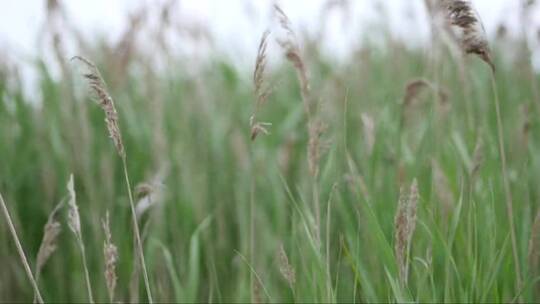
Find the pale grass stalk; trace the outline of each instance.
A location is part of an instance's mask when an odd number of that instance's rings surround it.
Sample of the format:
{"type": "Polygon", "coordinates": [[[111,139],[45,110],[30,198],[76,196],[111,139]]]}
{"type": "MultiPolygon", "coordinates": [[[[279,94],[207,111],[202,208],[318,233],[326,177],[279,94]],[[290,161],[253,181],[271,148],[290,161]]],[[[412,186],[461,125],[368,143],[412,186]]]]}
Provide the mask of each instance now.
{"type": "Polygon", "coordinates": [[[494,96],[494,101],[496,112],[498,137],[499,151],[501,163],[501,168],[505,195],[506,205],[510,229],[510,234],[514,263],[516,274],[516,280],[518,291],[522,286],[522,280],[520,263],[514,221],[513,202],[510,184],[508,179],[507,164],[505,149],[501,115],[500,108],[500,102],[496,82],[495,75],[492,69],[491,78],[491,83],[494,96]]]}
{"type": "Polygon", "coordinates": [[[105,121],[110,137],[113,142],[118,154],[121,159],[124,173],[125,181],[128,193],[133,224],[137,246],[138,253],[143,271],[145,286],[149,303],[153,303],[148,275],[138,223],[137,215],[127,168],[127,158],[125,148],[123,144],[119,123],[118,115],[112,98],[108,92],[106,85],[97,67],[90,60],[76,55],[72,60],[77,60],[82,63],[89,70],[82,74],[88,82],[91,89],[97,97],[96,102],[104,112],[105,116],[105,121]]]}
{"type": "Polygon", "coordinates": [[[1,193],[0,194],[0,203],[2,206],[2,212],[3,212],[11,234],[16,246],[17,250],[26,273],[31,284],[34,290],[38,303],[44,303],[43,299],[33,275],[30,267],[19,239],[17,235],[16,230],[12,222],[8,209],[1,193]]]}
{"type": "MultiPolygon", "coordinates": [[[[261,108],[267,101],[270,95],[271,91],[266,83],[265,74],[267,62],[267,51],[269,31],[268,30],[263,33],[260,41],[257,54],[253,76],[253,81],[255,98],[255,102],[252,114],[249,120],[251,131],[251,140],[254,141],[259,134],[269,135],[267,127],[271,126],[271,123],[263,122],[258,122],[257,115],[261,108]]],[[[251,181],[249,207],[250,212],[249,229],[249,258],[252,264],[256,267],[255,256],[255,213],[256,171],[255,167],[256,163],[254,148],[252,144],[250,147],[250,167],[251,181]]],[[[251,302],[260,302],[260,287],[254,277],[254,273],[250,272],[251,302]]]]}
{"type": "Polygon", "coordinates": [[[81,252],[83,262],[83,266],[85,275],[85,281],[90,304],[94,302],[92,290],[86,256],[84,243],[83,241],[82,234],[79,211],[76,202],[76,193],[74,189],[74,182],[73,175],[71,175],[67,185],[67,189],[69,194],[68,207],[69,207],[68,216],[68,225],[70,229],[75,235],[77,244],[81,252]]]}
{"type": "Polygon", "coordinates": [[[308,166],[311,179],[312,198],[315,220],[315,237],[317,244],[320,250],[321,244],[321,224],[320,197],[318,186],[321,152],[323,145],[321,138],[327,127],[316,117],[317,111],[317,105],[312,97],[307,68],[298,43],[298,39],[289,19],[282,9],[275,3],[274,8],[280,23],[281,27],[286,33],[286,39],[279,42],[284,51],[287,59],[294,67],[300,87],[300,91],[307,119],[308,144],[307,153],[308,166]]]}
{"type": "Polygon", "coordinates": [[[331,279],[330,255],[330,247],[331,239],[330,241],[331,231],[331,209],[333,196],[337,189],[337,183],[334,184],[330,193],[327,205],[326,222],[326,267],[327,277],[326,281],[327,285],[327,293],[328,297],[327,301],[330,303],[334,297],[332,288],[331,279]]]}
{"type": "MultiPolygon", "coordinates": [[[[249,250],[251,263],[255,266],[255,218],[254,220],[255,214],[255,190],[256,186],[255,184],[254,167],[254,163],[253,165],[254,159],[251,160],[252,174],[252,179],[250,193],[250,239],[249,250]]],[[[253,302],[257,302],[257,298],[260,298],[258,293],[253,291],[259,290],[256,282],[254,279],[254,275],[253,272],[250,272],[250,283],[252,292],[251,296],[253,302]]],[[[253,152],[251,157],[253,158],[253,152]]]]}

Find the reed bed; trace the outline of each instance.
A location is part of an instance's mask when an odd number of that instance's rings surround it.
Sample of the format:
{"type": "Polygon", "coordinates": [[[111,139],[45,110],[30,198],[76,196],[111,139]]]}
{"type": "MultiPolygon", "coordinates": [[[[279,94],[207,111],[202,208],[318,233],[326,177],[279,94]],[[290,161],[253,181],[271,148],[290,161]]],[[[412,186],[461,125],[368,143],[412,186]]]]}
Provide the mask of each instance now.
{"type": "MultiPolygon", "coordinates": [[[[426,1],[433,38],[426,50],[413,49],[390,35],[374,31],[382,45],[366,39],[345,61],[336,61],[334,52],[319,48],[326,35],[305,33],[284,7],[274,6],[270,24],[253,47],[252,68],[243,71],[217,52],[204,64],[174,50],[165,37],[175,36],[201,47],[212,44],[213,35],[197,25],[184,24],[176,14],[173,0],[158,9],[132,13],[131,29],[115,42],[89,40],[71,25],[62,1],[48,1],[47,28],[43,44],[55,52],[54,59],[34,65],[39,74],[39,95],[26,95],[24,82],[7,62],[0,62],[0,178],[2,217],[0,224],[0,302],[216,302],[538,302],[540,298],[540,189],[540,131],[534,82],[540,80],[529,60],[507,60],[500,42],[489,41],[472,0],[426,1]],[[77,52],[86,57],[66,58],[67,40],[77,41],[77,52]],[[153,24],[153,13],[164,21],[153,24]],[[139,47],[141,42],[157,48],[139,47]]],[[[329,1],[323,16],[347,13],[347,1],[329,1]]],[[[533,10],[537,3],[524,3],[522,10],[533,10]]],[[[535,46],[528,41],[528,57],[535,46]]]]}

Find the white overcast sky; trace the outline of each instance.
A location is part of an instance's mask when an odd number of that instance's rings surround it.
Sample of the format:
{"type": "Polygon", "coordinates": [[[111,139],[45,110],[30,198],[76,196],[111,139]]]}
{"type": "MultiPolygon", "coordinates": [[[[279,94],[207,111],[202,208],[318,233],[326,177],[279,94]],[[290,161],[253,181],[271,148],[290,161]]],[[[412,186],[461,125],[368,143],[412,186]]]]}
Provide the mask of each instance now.
{"type": "MultiPolygon", "coordinates": [[[[326,0],[178,0],[176,16],[188,22],[192,21],[206,26],[213,35],[218,48],[241,63],[251,63],[261,34],[269,25],[271,4],[277,2],[289,16],[295,29],[312,30],[319,24],[321,8],[326,0]]],[[[384,24],[389,27],[394,35],[405,38],[413,43],[423,41],[428,35],[427,19],[423,4],[425,0],[349,0],[350,8],[347,15],[336,11],[328,20],[324,46],[338,57],[359,42],[360,33],[373,22],[377,15],[375,11],[375,2],[383,3],[389,16],[384,24]]],[[[0,0],[0,56],[6,55],[16,62],[28,63],[30,58],[42,53],[37,37],[44,23],[46,0],[0,0]]],[[[142,5],[157,8],[164,0],[60,0],[66,8],[70,19],[88,39],[97,34],[113,41],[122,34],[127,23],[127,15],[142,5]]],[[[492,36],[501,20],[506,19],[510,29],[517,28],[519,6],[520,0],[472,0],[484,22],[488,34],[492,36]]]]}
{"type": "MultiPolygon", "coordinates": [[[[266,22],[247,17],[246,11],[255,12],[255,16],[266,16],[272,0],[179,0],[178,10],[183,18],[191,18],[208,25],[220,43],[227,43],[240,46],[260,36],[260,30],[264,28],[266,22]]],[[[67,7],[70,18],[87,36],[95,32],[106,33],[112,40],[120,34],[126,22],[125,16],[143,3],[151,4],[163,2],[158,0],[64,0],[63,2],[67,7]]],[[[36,36],[44,19],[45,0],[0,0],[0,48],[8,47],[12,51],[31,52],[36,46],[36,36]]],[[[386,5],[390,15],[389,26],[399,35],[407,35],[413,40],[426,31],[422,0],[379,0],[386,5]],[[417,18],[406,20],[405,14],[408,10],[417,14],[417,18]]],[[[509,16],[515,18],[520,0],[472,0],[483,19],[488,32],[492,32],[500,20],[509,16]]],[[[295,26],[308,27],[318,23],[319,11],[325,0],[283,0],[278,2],[287,13],[295,26]]],[[[360,30],[373,16],[373,0],[350,0],[351,6],[348,30],[360,30]]],[[[336,35],[330,35],[339,41],[340,16],[334,16],[330,22],[330,31],[336,31],[336,35]]]]}

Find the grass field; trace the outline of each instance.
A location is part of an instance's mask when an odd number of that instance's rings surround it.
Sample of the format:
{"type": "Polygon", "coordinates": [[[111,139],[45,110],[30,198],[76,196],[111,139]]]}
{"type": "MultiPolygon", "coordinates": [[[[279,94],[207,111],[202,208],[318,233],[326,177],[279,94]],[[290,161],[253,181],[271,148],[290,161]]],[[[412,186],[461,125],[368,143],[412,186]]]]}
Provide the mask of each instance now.
{"type": "MultiPolygon", "coordinates": [[[[130,184],[134,197],[153,301],[160,302],[481,302],[540,301],[539,269],[540,253],[540,141],[538,79],[526,60],[510,63],[503,61],[498,41],[491,45],[497,70],[492,84],[490,67],[474,56],[456,56],[439,42],[414,51],[388,37],[386,48],[366,45],[347,61],[340,63],[318,52],[317,43],[301,36],[299,43],[310,86],[307,98],[318,105],[306,116],[305,93],[294,68],[285,58],[265,70],[264,84],[272,87],[267,102],[257,110],[257,119],[271,124],[252,141],[250,121],[257,98],[252,79],[253,67],[245,71],[216,55],[205,65],[194,68],[187,58],[166,53],[165,49],[151,55],[167,58],[167,68],[156,68],[143,52],[115,53],[100,43],[80,54],[95,61],[105,80],[118,112],[130,184]],[[495,99],[500,99],[503,140],[507,164],[506,174],[502,173],[495,99]],[[510,187],[511,213],[505,191],[505,176],[510,187]],[[400,216],[399,201],[406,212],[400,216]]],[[[33,66],[39,72],[39,93],[26,97],[21,79],[4,64],[0,79],[0,188],[34,276],[45,224],[56,205],[64,202],[55,217],[58,238],[40,272],[38,286],[45,302],[87,302],[89,298],[80,246],[84,246],[91,293],[95,301],[144,301],[148,299],[137,252],[123,164],[109,136],[102,109],[96,105],[80,72],[82,66],[65,55],[59,61],[45,62],[37,58],[33,66]],[[101,223],[109,212],[111,241],[117,248],[116,291],[108,294],[104,253],[105,233],[101,223]],[[70,230],[70,195],[66,187],[72,173],[81,223],[80,238],[70,230]],[[60,77],[51,76],[50,65],[60,66],[60,77]]],[[[3,216],[0,226],[0,302],[28,302],[35,296],[3,216]]],[[[272,33],[267,43],[276,44],[272,33]]]]}

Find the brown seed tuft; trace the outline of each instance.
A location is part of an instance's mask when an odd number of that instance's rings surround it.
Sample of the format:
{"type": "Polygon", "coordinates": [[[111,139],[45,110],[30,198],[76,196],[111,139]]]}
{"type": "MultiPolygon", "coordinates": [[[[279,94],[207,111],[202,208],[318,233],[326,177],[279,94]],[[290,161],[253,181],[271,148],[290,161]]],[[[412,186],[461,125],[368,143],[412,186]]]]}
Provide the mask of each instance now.
{"type": "Polygon", "coordinates": [[[474,54],[478,56],[484,61],[495,71],[495,66],[492,60],[491,53],[484,28],[479,15],[473,6],[470,0],[442,0],[441,2],[446,13],[447,19],[461,47],[466,54],[474,54]]]}

